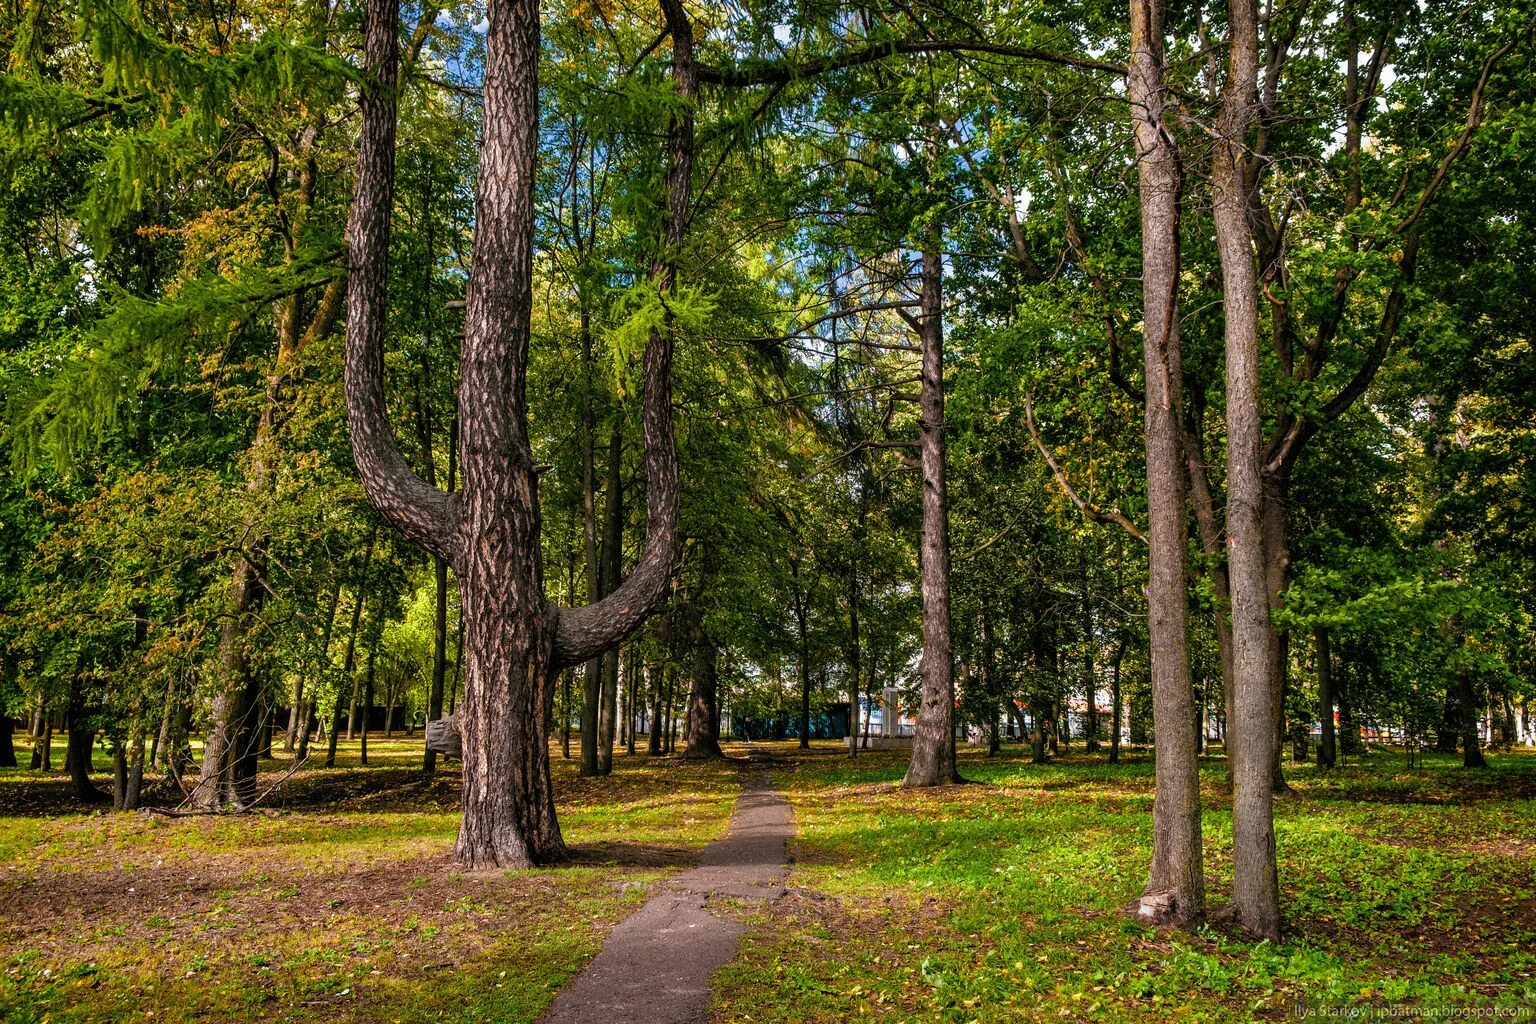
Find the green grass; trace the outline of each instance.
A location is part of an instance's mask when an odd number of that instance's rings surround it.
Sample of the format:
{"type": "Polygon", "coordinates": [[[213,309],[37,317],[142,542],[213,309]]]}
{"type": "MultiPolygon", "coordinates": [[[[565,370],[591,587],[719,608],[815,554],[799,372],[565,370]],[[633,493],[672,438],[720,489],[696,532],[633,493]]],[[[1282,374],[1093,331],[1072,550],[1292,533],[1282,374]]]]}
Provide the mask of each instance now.
{"type": "MultiPolygon", "coordinates": [[[[1283,1018],[1295,1002],[1320,1008],[1532,1009],[1536,996],[1536,755],[1495,755],[1492,770],[1471,772],[1434,755],[1412,771],[1391,752],[1323,774],[1312,765],[1286,766],[1296,793],[1275,805],[1287,937],[1277,945],[1251,943],[1212,928],[1193,935],[1146,929],[1120,912],[1143,886],[1150,850],[1153,785],[1150,760],[1137,754],[1118,766],[1077,754],[1037,767],[1013,750],[995,760],[966,749],[962,769],[977,784],[909,794],[899,789],[905,758],[898,752],[866,754],[851,763],[833,743],[817,743],[808,755],[787,744],[767,744],[794,764],[774,772],[798,816],[789,894],[775,906],[727,906],[753,924],[737,961],[717,975],[715,1019],[727,1022],[953,1021],[1242,1021],[1283,1018]]],[[[448,859],[458,820],[455,772],[422,786],[415,773],[418,744],[375,740],[366,770],[345,745],[338,769],[301,772],[272,798],[277,814],[171,820],[71,809],[59,774],[0,772],[0,1019],[6,1023],[124,1021],[531,1022],[654,883],[690,861],[723,830],[741,777],[728,767],[621,757],[611,779],[578,779],[571,763],[555,760],[561,819],[576,862],[554,870],[464,875],[448,859]]],[[[1220,906],[1231,883],[1229,803],[1219,758],[1204,766],[1206,861],[1211,906],[1220,906]]]]}
{"type": "Polygon", "coordinates": [[[643,902],[646,886],[694,860],[704,844],[723,833],[740,778],[721,767],[618,758],[612,778],[580,780],[569,762],[554,762],[563,832],[576,857],[574,865],[528,872],[461,874],[448,860],[458,823],[456,772],[445,772],[430,786],[417,782],[420,745],[401,740],[371,743],[370,768],[356,767],[355,743],[337,769],[296,775],[273,803],[286,806],[275,814],[169,820],[109,812],[70,812],[60,777],[28,772],[0,772],[0,810],[0,836],[0,1022],[271,1021],[521,1022],[535,1020],[562,985],[596,953],[611,926],[643,902]]]}
{"type": "MultiPolygon", "coordinates": [[[[898,753],[818,758],[778,777],[794,803],[800,827],[789,899],[758,915],[742,956],[717,982],[721,1019],[735,1021],[1245,1020],[1282,1017],[1297,1002],[1316,1007],[1536,1007],[1536,755],[1502,755],[1487,772],[1465,772],[1449,759],[1428,758],[1422,770],[1407,770],[1401,757],[1387,752],[1322,776],[1312,765],[1286,766],[1297,795],[1277,802],[1276,832],[1288,934],[1279,945],[1255,944],[1210,929],[1194,935],[1148,930],[1119,912],[1139,894],[1150,857],[1152,778],[1148,759],[1109,766],[1102,758],[1070,757],[1038,767],[1015,755],[989,760],[967,751],[961,770],[978,785],[907,794],[897,788],[904,766],[898,753]]],[[[1211,905],[1220,905],[1230,887],[1230,806],[1217,760],[1204,768],[1206,862],[1211,905]]]]}

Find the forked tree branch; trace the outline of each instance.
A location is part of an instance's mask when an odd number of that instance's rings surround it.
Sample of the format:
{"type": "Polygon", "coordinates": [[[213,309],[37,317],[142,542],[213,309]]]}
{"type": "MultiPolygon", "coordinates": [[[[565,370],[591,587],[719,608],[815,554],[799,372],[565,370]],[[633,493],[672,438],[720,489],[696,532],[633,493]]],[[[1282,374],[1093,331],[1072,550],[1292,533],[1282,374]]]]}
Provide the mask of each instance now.
{"type": "MultiPolygon", "coordinates": [[[[680,498],[679,466],[672,420],[671,364],[675,337],[670,311],[661,326],[652,329],[642,359],[643,406],[642,419],[647,496],[647,536],[642,556],[621,585],[601,600],[583,607],[558,609],[553,654],[557,667],[577,665],[613,646],[638,627],[667,596],[680,556],[679,518],[680,498]]],[[[693,27],[681,0],[660,0],[673,51],[672,77],[680,102],[672,116],[668,134],[667,209],[663,246],[652,268],[652,280],[664,298],[675,284],[677,257],[689,231],[695,139],[693,108],[698,80],[693,54],[693,27]]]]}

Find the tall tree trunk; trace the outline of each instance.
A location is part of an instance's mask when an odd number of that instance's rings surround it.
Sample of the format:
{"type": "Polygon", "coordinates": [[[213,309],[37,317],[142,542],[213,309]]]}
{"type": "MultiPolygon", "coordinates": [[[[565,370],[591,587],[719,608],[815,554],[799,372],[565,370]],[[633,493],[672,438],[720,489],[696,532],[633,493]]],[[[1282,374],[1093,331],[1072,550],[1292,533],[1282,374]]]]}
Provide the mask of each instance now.
{"type": "MultiPolygon", "coordinates": [[[[625,516],[622,480],[623,421],[621,414],[616,414],[611,428],[607,471],[604,532],[601,559],[601,591],[604,597],[620,586],[622,569],[622,551],[625,516]]],[[[600,658],[602,687],[597,715],[598,746],[597,751],[597,775],[611,774],[614,737],[617,717],[617,698],[622,652],[621,648],[613,647],[600,658]]]]}
{"type": "Polygon", "coordinates": [[[570,727],[571,707],[571,684],[572,670],[566,670],[561,673],[561,680],[563,690],[561,704],[561,733],[562,757],[568,761],[571,757],[571,731],[570,727]]]}
{"type": "Polygon", "coordinates": [[[142,783],[146,756],[144,723],[140,721],[135,723],[133,737],[128,756],[128,769],[123,806],[124,810],[137,810],[141,804],[142,783]]]}
{"type": "Polygon", "coordinates": [[[96,729],[88,722],[89,712],[78,680],[72,683],[69,704],[67,736],[67,761],[75,798],[84,803],[106,802],[110,797],[97,788],[90,778],[93,767],[92,753],[96,729]]]}
{"type": "Polygon", "coordinates": [[[1346,756],[1360,756],[1366,753],[1360,730],[1359,722],[1355,714],[1352,699],[1352,680],[1358,677],[1364,667],[1357,662],[1344,662],[1335,681],[1335,691],[1339,709],[1338,750],[1346,756]]]}
{"type": "Polygon", "coordinates": [[[113,769],[113,784],[112,799],[114,810],[123,811],[127,787],[128,763],[126,747],[119,740],[113,743],[112,759],[113,769]]]}
{"type": "MultiPolygon", "coordinates": [[[[583,396],[583,484],[585,547],[589,600],[596,601],[603,597],[602,563],[597,538],[594,435],[589,381],[583,396]]],[[[601,655],[588,660],[584,667],[582,712],[580,718],[581,756],[580,773],[584,776],[599,775],[598,752],[598,725],[602,686],[603,660],[601,655]]],[[[591,338],[584,310],[583,315],[583,358],[588,367],[589,378],[592,357],[591,338]]]]}
{"type": "MultiPolygon", "coordinates": [[[[630,693],[633,687],[633,682],[631,674],[632,666],[627,663],[620,673],[620,685],[618,694],[617,727],[617,741],[620,748],[625,745],[629,737],[627,714],[630,702],[630,693]]],[[[626,656],[633,660],[633,652],[626,652],[626,656]]]]}
{"type": "MultiPolygon", "coordinates": [[[[463,817],[454,857],[467,868],[524,868],[562,858],[565,849],[554,810],[543,697],[561,669],[587,660],[635,630],[666,595],[678,557],[678,474],[670,384],[673,326],[669,316],[650,333],[642,359],[643,421],[648,508],[645,550],[627,581],[607,597],[582,608],[556,609],[543,596],[537,468],[529,444],[526,384],[532,293],[535,164],[538,145],[539,10],[528,0],[494,0],[488,5],[483,86],[484,115],[476,189],[476,229],[468,284],[460,393],[463,489],[451,496],[426,484],[404,462],[391,435],[384,380],[389,243],[394,171],[397,0],[370,0],[365,20],[365,67],[356,189],[348,235],[352,273],[347,321],[346,400],[355,461],[369,498],[394,527],[431,553],[449,557],[460,585],[464,627],[464,699],[457,724],[463,750],[463,817]]],[[[668,134],[667,211],[664,246],[651,275],[661,295],[670,293],[691,207],[695,75],[691,25],[679,0],[664,0],[677,94],[668,134]]]]}
{"type": "Polygon", "coordinates": [[[1031,762],[1035,764],[1044,764],[1048,762],[1047,753],[1046,716],[1042,711],[1042,702],[1037,698],[1031,705],[1032,730],[1031,735],[1031,762]]]}
{"type": "Polygon", "coordinates": [[[671,668],[664,665],[651,681],[652,685],[647,747],[647,756],[659,756],[663,753],[662,736],[662,703],[666,677],[671,668]]]}
{"type": "Polygon", "coordinates": [[[956,763],[954,732],[954,694],[950,596],[950,554],[946,475],[945,404],[943,385],[943,299],[942,226],[934,219],[923,241],[919,328],[922,368],[919,400],[922,528],[920,547],[922,614],[922,636],[920,708],[914,732],[911,759],[902,785],[906,788],[938,786],[961,782],[956,763]]]}
{"type": "Polygon", "coordinates": [[[241,698],[242,713],[235,736],[227,789],[229,802],[237,807],[250,807],[256,799],[258,763],[264,751],[270,752],[270,710],[263,699],[262,677],[257,672],[246,672],[246,689],[241,698]]]}
{"type": "MultiPolygon", "coordinates": [[[[645,691],[645,686],[650,685],[650,667],[636,650],[634,654],[634,664],[630,669],[630,675],[624,689],[624,707],[625,723],[628,727],[628,736],[625,740],[625,753],[634,758],[634,726],[639,715],[639,711],[645,703],[641,696],[645,691]]],[[[719,706],[716,706],[716,723],[719,723],[719,706]]],[[[715,731],[719,731],[718,724],[715,731]]]]}
{"type": "Polygon", "coordinates": [[[377,530],[376,526],[371,529],[363,557],[359,585],[352,613],[341,679],[337,681],[335,698],[325,766],[329,768],[335,767],[338,740],[342,728],[346,695],[349,683],[355,686],[354,676],[355,656],[362,611],[367,599],[372,556],[377,530]]]}
{"type": "Polygon", "coordinates": [[[667,727],[665,739],[665,748],[668,755],[675,754],[679,727],[679,720],[677,700],[677,674],[673,673],[669,678],[665,705],[666,711],[667,727]]]}
{"type": "Polygon", "coordinates": [[[599,716],[599,775],[607,775],[611,773],[617,722],[617,702],[618,690],[622,682],[623,658],[623,648],[615,648],[604,656],[603,690],[599,716]]]}
{"type": "Polygon", "coordinates": [[[1488,764],[1481,750],[1478,730],[1479,704],[1473,686],[1471,672],[1465,665],[1457,670],[1464,768],[1487,768],[1488,764]]]}
{"type": "MultiPolygon", "coordinates": [[[[428,696],[427,721],[435,721],[443,717],[447,665],[448,560],[436,554],[433,558],[434,571],[433,667],[428,696]]],[[[424,750],[422,770],[427,775],[435,773],[437,753],[429,748],[424,750]]]]}
{"type": "Polygon", "coordinates": [[[45,703],[39,709],[40,724],[29,767],[34,770],[52,771],[51,754],[51,746],[54,716],[51,710],[45,703]]]}
{"type": "Polygon", "coordinates": [[[853,558],[850,565],[848,598],[850,639],[848,653],[849,660],[848,691],[850,700],[849,707],[848,750],[849,757],[856,757],[858,751],[860,692],[862,684],[862,654],[859,611],[860,595],[857,558],[853,558]]]}
{"type": "Polygon", "coordinates": [[[1181,443],[1182,365],[1178,302],[1180,276],[1179,217],[1182,171],[1168,112],[1165,75],[1164,0],[1129,0],[1131,40],[1127,87],[1137,149],[1142,236],[1143,322],[1149,569],[1147,596],[1155,739],[1155,783],[1153,856],[1147,884],[1135,910],[1140,918],[1192,927],[1204,920],[1205,906],[1198,768],[1193,732],[1193,707],[1187,631],[1188,604],[1185,537],[1185,470],[1181,443]]]}
{"type": "Polygon", "coordinates": [[[1089,590],[1089,575],[1087,563],[1085,561],[1082,576],[1083,589],[1081,604],[1082,651],[1085,695],[1087,703],[1086,712],[1086,752],[1091,754],[1099,751],[1098,732],[1098,716],[1096,698],[1097,683],[1093,647],[1094,641],[1092,607],[1089,590]]]}
{"type": "Polygon", "coordinates": [[[306,712],[306,717],[297,752],[297,757],[300,762],[306,761],[309,755],[309,748],[311,740],[316,734],[319,723],[319,700],[313,696],[307,703],[306,712]]]}
{"type": "Polygon", "coordinates": [[[1280,924],[1272,802],[1280,726],[1275,692],[1274,653],[1263,524],[1263,441],[1258,334],[1257,283],[1246,192],[1247,135],[1257,110],[1257,12],[1254,0],[1228,0],[1229,45],[1227,79],[1212,158],[1214,218],[1221,260],[1226,333],[1227,509],[1227,548],[1232,610],[1234,719],[1229,725],[1232,748],[1234,885],[1230,914],[1245,931],[1257,937],[1278,940],[1280,924]]]}
{"type": "Polygon", "coordinates": [[[164,755],[164,762],[167,770],[173,777],[180,779],[190,768],[194,762],[191,745],[192,708],[190,700],[183,698],[177,702],[169,738],[169,748],[164,755]]]}
{"type": "Polygon", "coordinates": [[[161,750],[167,734],[169,723],[169,711],[165,710],[160,717],[159,727],[152,735],[148,755],[148,762],[152,769],[158,767],[161,750]]]}
{"type": "Polygon", "coordinates": [[[1122,711],[1121,670],[1124,655],[1129,643],[1129,636],[1123,631],[1111,665],[1111,687],[1112,721],[1110,733],[1110,745],[1109,762],[1116,763],[1120,760],[1122,711]]]}
{"type": "Polygon", "coordinates": [[[304,678],[301,670],[295,677],[291,694],[288,718],[285,728],[284,749],[292,752],[296,746],[298,732],[303,715],[303,708],[305,693],[304,678]]]}
{"type": "Polygon", "coordinates": [[[983,594],[978,612],[978,637],[980,644],[982,692],[986,695],[989,719],[988,730],[988,756],[996,756],[1001,753],[1002,713],[1002,686],[994,647],[990,609],[990,600],[983,594]]]}
{"type": "Polygon", "coordinates": [[[691,687],[688,703],[688,742],[683,754],[684,759],[704,759],[722,756],[718,732],[718,708],[717,649],[704,627],[702,610],[694,608],[691,615],[693,656],[693,667],[691,687]]]}
{"type": "MultiPolygon", "coordinates": [[[[447,666],[448,560],[441,552],[432,555],[434,575],[433,661],[428,691],[426,721],[442,719],[447,666]]],[[[431,271],[428,269],[422,290],[422,305],[418,314],[428,334],[427,343],[421,348],[417,396],[419,436],[425,482],[434,488],[437,484],[434,427],[430,397],[431,369],[428,354],[431,349],[431,271]]],[[[458,430],[457,398],[449,426],[446,491],[451,494],[456,487],[457,434],[458,430]]],[[[430,261],[436,259],[433,237],[431,170],[429,162],[427,178],[429,184],[422,201],[422,217],[427,226],[426,245],[430,261]]],[[[427,776],[435,773],[437,752],[430,744],[424,744],[422,770],[427,776]]],[[[393,722],[385,722],[387,735],[393,722]]]]}
{"type": "MultiPolygon", "coordinates": [[[[240,742],[251,712],[250,699],[252,692],[259,693],[260,684],[246,651],[246,635],[251,622],[260,612],[265,593],[257,567],[244,556],[236,566],[234,580],[221,625],[216,666],[217,688],[211,710],[209,730],[205,737],[200,774],[192,795],[192,804],[201,809],[213,809],[234,796],[234,777],[241,757],[240,742]]],[[[258,428],[258,445],[267,444],[258,428]]],[[[272,410],[264,410],[264,420],[272,410]]]]}
{"type": "MultiPolygon", "coordinates": [[[[211,809],[228,799],[238,801],[252,793],[254,782],[253,750],[238,749],[260,713],[261,677],[251,659],[249,631],[261,612],[267,589],[258,569],[271,538],[258,522],[251,522],[236,563],[221,625],[215,673],[216,690],[198,778],[191,801],[198,808],[211,809]]],[[[244,487],[251,494],[268,491],[277,469],[279,423],[284,389],[305,351],[319,338],[326,336],[339,317],[346,279],[337,276],[327,286],[311,310],[307,326],[303,325],[304,295],[296,292],[275,302],[276,354],[266,380],[263,398],[250,451],[250,467],[244,487]]],[[[285,239],[286,259],[291,263],[307,257],[302,248],[303,229],[315,200],[320,172],[312,153],[316,132],[302,134],[303,157],[292,204],[296,215],[285,239]]]]}
{"type": "Polygon", "coordinates": [[[381,625],[374,629],[367,656],[362,689],[362,713],[360,725],[360,764],[366,767],[368,763],[368,745],[374,700],[375,667],[381,632],[381,625]]]}
{"type": "MultiPolygon", "coordinates": [[[[1223,536],[1206,462],[1202,450],[1203,421],[1194,415],[1186,425],[1184,443],[1191,498],[1206,572],[1212,586],[1213,626],[1216,637],[1221,671],[1225,724],[1234,721],[1233,649],[1230,588],[1223,536]]],[[[1223,735],[1226,774],[1230,785],[1232,775],[1232,764],[1228,733],[1224,728],[1223,735]]]]}
{"type": "Polygon", "coordinates": [[[1317,681],[1319,698],[1320,736],[1318,756],[1318,766],[1324,768],[1333,768],[1337,760],[1334,720],[1334,701],[1331,647],[1329,633],[1326,627],[1318,627],[1314,633],[1317,681]]]}
{"type": "Polygon", "coordinates": [[[807,596],[800,575],[800,558],[796,555],[790,559],[793,587],[793,609],[796,620],[797,636],[797,665],[799,685],[800,709],[798,733],[800,749],[809,749],[810,713],[810,698],[811,692],[807,596]]]}
{"type": "MultiPolygon", "coordinates": [[[[1262,502],[1261,519],[1268,607],[1271,618],[1282,609],[1290,561],[1288,512],[1289,496],[1289,473],[1276,474],[1266,471],[1262,477],[1262,502]]],[[[1271,748],[1272,793],[1286,793],[1289,788],[1282,771],[1280,758],[1283,740],[1284,694],[1288,676],[1289,632],[1271,627],[1268,679],[1271,704],[1269,713],[1275,735],[1271,748]]]]}

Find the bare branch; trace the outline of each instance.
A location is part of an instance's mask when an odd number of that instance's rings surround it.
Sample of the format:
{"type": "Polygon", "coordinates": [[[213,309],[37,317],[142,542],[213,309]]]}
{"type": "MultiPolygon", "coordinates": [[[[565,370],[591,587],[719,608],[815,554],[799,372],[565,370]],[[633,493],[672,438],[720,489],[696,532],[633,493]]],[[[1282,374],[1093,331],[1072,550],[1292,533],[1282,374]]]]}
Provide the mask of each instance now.
{"type": "Polygon", "coordinates": [[[1025,47],[1019,47],[974,40],[949,40],[921,39],[877,43],[845,53],[801,62],[781,61],[734,68],[698,67],[699,81],[724,86],[746,86],[783,83],[831,72],[871,64],[899,54],[924,54],[946,52],[981,53],[1025,59],[1083,70],[1098,71],[1122,76],[1126,73],[1123,65],[1025,47]]]}
{"type": "Polygon", "coordinates": [[[1148,543],[1146,535],[1127,517],[1117,509],[1105,510],[1081,497],[1071,485],[1066,476],[1042,440],[1033,417],[1032,396],[1027,394],[1025,400],[1026,424],[1034,443],[1049,467],[1057,483],[1066,495],[1090,521],[1104,525],[1113,524],[1118,526],[1128,534],[1144,544],[1148,543]]]}

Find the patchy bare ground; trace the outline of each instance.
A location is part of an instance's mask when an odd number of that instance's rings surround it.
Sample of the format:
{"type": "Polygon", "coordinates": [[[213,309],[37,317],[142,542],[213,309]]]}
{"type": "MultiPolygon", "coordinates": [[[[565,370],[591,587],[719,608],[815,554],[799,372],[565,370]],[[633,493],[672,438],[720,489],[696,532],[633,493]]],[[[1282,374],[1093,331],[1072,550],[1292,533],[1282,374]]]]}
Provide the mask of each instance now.
{"type": "MultiPolygon", "coordinates": [[[[564,867],[530,872],[459,873],[449,859],[457,824],[458,775],[451,769],[425,781],[411,765],[417,755],[400,743],[376,745],[376,766],[299,773],[255,814],[171,818],[76,809],[63,780],[6,777],[0,787],[0,1019],[9,1024],[143,1020],[531,1021],[659,879],[696,862],[703,846],[721,832],[740,781],[731,767],[621,758],[610,779],[582,779],[557,759],[557,797],[572,857],[564,867]]],[[[280,763],[264,779],[282,777],[280,763]]]]}

